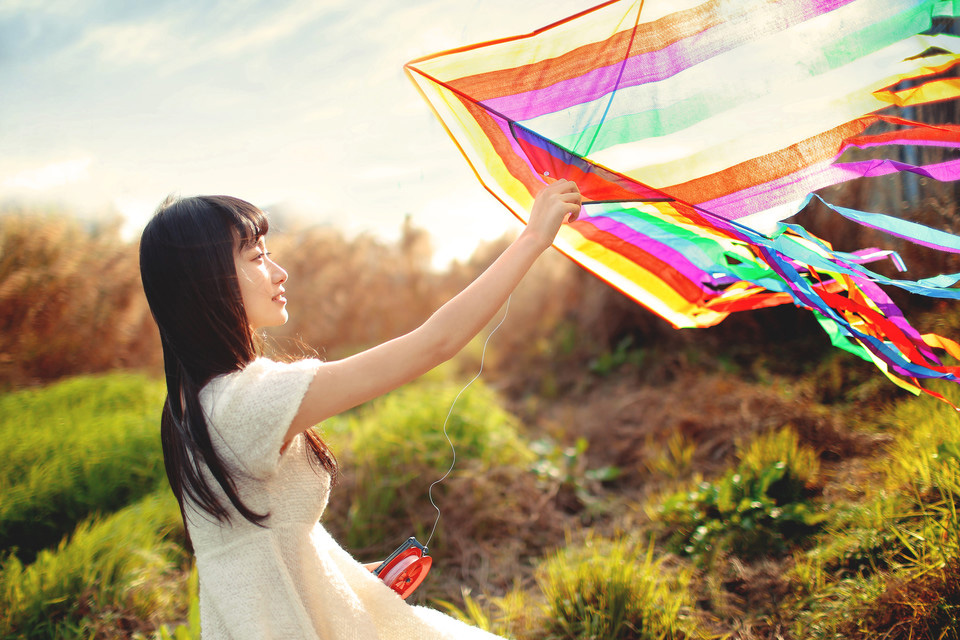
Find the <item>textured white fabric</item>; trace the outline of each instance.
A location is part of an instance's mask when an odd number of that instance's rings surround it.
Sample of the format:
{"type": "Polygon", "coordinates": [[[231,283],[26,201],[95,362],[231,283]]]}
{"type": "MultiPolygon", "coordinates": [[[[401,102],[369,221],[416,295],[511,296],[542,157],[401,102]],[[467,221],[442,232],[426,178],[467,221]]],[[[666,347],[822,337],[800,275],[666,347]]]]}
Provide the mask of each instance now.
{"type": "MultiPolygon", "coordinates": [[[[213,445],[233,475],[241,500],[256,513],[270,512],[264,528],[254,525],[234,511],[230,524],[220,523],[187,504],[188,526],[196,555],[199,576],[202,637],[206,640],[249,638],[265,639],[352,640],[416,639],[489,640],[496,637],[431,609],[409,605],[340,547],[318,521],[326,505],[330,486],[330,475],[311,458],[302,433],[280,454],[281,443],[320,362],[314,359],[282,364],[260,357],[243,370],[213,379],[200,394],[213,445]]],[[[205,469],[212,486],[219,488],[205,469]]],[[[230,504],[218,490],[224,504],[230,504]]]]}

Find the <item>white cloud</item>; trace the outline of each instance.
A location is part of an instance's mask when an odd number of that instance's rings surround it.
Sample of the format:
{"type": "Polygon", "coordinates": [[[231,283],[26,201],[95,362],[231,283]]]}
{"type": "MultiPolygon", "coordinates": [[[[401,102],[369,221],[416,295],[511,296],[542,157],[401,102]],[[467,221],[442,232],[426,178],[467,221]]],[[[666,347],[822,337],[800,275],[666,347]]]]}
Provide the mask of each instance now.
{"type": "Polygon", "coordinates": [[[90,174],[89,169],[94,159],[88,157],[73,159],[55,162],[38,168],[26,169],[4,179],[0,184],[0,188],[13,190],[22,189],[37,191],[52,189],[88,179],[90,174]]]}
{"type": "Polygon", "coordinates": [[[65,57],[81,56],[88,51],[94,52],[102,62],[126,65],[145,65],[165,67],[171,63],[170,50],[178,48],[177,39],[170,20],[159,20],[150,22],[126,23],[113,23],[95,26],[85,33],[72,49],[64,53],[65,57]]]}
{"type": "MultiPolygon", "coordinates": [[[[126,20],[111,20],[89,26],[82,38],[72,47],[63,53],[65,60],[92,52],[103,63],[124,67],[136,66],[149,67],[163,74],[170,74],[215,61],[235,60],[248,54],[253,58],[263,55],[331,11],[331,4],[301,0],[279,7],[254,3],[249,7],[227,5],[222,8],[224,20],[209,21],[200,9],[167,11],[160,3],[154,12],[126,20]]],[[[211,10],[216,16],[220,10],[211,10]]]]}
{"type": "MultiPolygon", "coordinates": [[[[215,58],[236,56],[243,53],[263,49],[282,40],[289,38],[299,31],[306,28],[318,18],[330,13],[334,3],[307,0],[293,3],[277,12],[258,19],[255,25],[246,24],[212,43],[208,52],[210,56],[215,58]]],[[[349,7],[348,2],[342,2],[340,6],[349,7]]]]}
{"type": "Polygon", "coordinates": [[[514,218],[484,191],[404,74],[403,64],[413,58],[478,41],[524,33],[586,7],[592,0],[537,0],[527,3],[514,0],[240,0],[134,3],[86,0],[0,0],[0,17],[12,29],[28,21],[40,36],[25,41],[16,64],[0,62],[0,73],[9,86],[20,88],[0,101],[5,150],[0,156],[0,199],[10,194],[60,198],[71,207],[106,206],[122,211],[129,219],[144,219],[168,193],[231,193],[257,203],[308,202],[317,219],[329,219],[358,231],[363,227],[377,233],[399,229],[405,213],[433,234],[442,261],[466,253],[479,238],[497,237],[514,218]]]}

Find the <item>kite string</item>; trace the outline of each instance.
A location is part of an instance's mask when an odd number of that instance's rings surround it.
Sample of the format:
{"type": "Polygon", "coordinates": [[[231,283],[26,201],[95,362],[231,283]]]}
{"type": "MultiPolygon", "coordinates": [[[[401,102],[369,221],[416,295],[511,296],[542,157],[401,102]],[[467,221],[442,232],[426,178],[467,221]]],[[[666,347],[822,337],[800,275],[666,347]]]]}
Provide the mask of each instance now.
{"type": "MultiPolygon", "coordinates": [[[[601,118],[594,131],[594,133],[586,149],[581,152],[577,150],[577,154],[585,157],[591,152],[592,148],[607,117],[614,98],[620,86],[627,62],[628,62],[637,32],[644,3],[644,0],[641,0],[637,9],[637,14],[635,24],[632,29],[630,39],[623,60],[620,65],[617,78],[613,88],[610,92],[609,98],[601,118]]],[[[579,146],[586,128],[573,147],[576,151],[579,146]]]]}
{"type": "Polygon", "coordinates": [[[454,469],[456,462],[456,450],[447,430],[448,424],[454,408],[461,395],[481,376],[483,372],[486,349],[491,338],[503,324],[506,319],[512,297],[512,293],[506,301],[503,314],[496,326],[492,329],[485,340],[482,348],[479,369],[476,375],[461,388],[451,404],[442,427],[442,432],[450,447],[452,454],[452,459],[449,467],[445,473],[431,484],[428,491],[428,496],[431,504],[437,512],[436,520],[424,546],[428,547],[437,528],[441,515],[441,510],[434,500],[433,495],[434,486],[444,482],[454,469]]]}

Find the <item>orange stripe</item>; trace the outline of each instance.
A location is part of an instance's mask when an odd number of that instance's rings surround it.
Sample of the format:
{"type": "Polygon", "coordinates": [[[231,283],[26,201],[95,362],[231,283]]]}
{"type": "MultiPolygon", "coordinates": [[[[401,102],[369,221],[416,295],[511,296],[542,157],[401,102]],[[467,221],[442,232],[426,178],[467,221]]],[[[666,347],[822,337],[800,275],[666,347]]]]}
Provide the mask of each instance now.
{"type": "Polygon", "coordinates": [[[483,108],[459,94],[455,94],[475,120],[488,139],[495,152],[497,157],[501,160],[508,172],[525,185],[532,196],[535,192],[531,189],[531,185],[543,184],[543,180],[534,172],[526,159],[518,156],[495,119],[483,108]]]}
{"type": "Polygon", "coordinates": [[[640,55],[661,49],[720,24],[730,18],[720,10],[720,0],[710,0],[702,5],[666,16],[654,22],[641,25],[634,36],[631,30],[618,32],[606,40],[577,48],[559,57],[508,69],[498,70],[448,81],[451,86],[472,96],[479,101],[522,93],[544,88],[571,77],[574,68],[577,76],[604,67],[622,63],[628,55],[640,55]]]}
{"type": "Polygon", "coordinates": [[[588,241],[595,243],[628,259],[647,271],[654,274],[681,297],[693,306],[700,307],[702,301],[707,295],[702,289],[680,273],[668,263],[647,252],[635,245],[630,243],[616,235],[599,229],[587,222],[572,222],[571,226],[588,241]]]}
{"type": "Polygon", "coordinates": [[[863,132],[875,119],[870,116],[854,120],[780,150],[744,161],[718,172],[660,189],[664,192],[678,199],[695,203],[708,201],[777,179],[808,167],[814,163],[834,157],[839,151],[842,143],[846,138],[863,132]]]}

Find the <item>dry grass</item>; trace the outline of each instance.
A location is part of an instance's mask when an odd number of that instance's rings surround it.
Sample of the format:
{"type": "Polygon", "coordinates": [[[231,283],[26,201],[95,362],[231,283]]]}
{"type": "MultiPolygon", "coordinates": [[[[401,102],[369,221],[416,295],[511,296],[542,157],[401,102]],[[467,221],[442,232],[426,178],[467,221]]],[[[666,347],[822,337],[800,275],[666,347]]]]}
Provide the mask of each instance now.
{"type": "Polygon", "coordinates": [[[414,328],[454,292],[448,276],[430,271],[431,251],[427,234],[407,223],[399,242],[390,245],[365,234],[349,240],[332,228],[320,227],[288,232],[271,232],[269,240],[272,255],[289,273],[286,285],[290,320],[284,327],[270,332],[280,348],[296,352],[302,345],[320,352],[324,357],[335,358],[399,335],[414,328]]]}
{"type": "Polygon", "coordinates": [[[882,594],[867,609],[856,622],[849,622],[841,626],[838,631],[848,640],[864,640],[878,638],[921,640],[960,640],[960,567],[955,559],[950,564],[935,572],[912,579],[892,579],[882,594]]]}
{"type": "MultiPolygon", "coordinates": [[[[128,368],[160,372],[159,339],[140,285],[137,242],[121,238],[119,221],[93,225],[65,214],[0,211],[0,387],[22,387],[71,375],[128,368]]],[[[427,233],[407,225],[400,243],[390,245],[364,235],[350,240],[325,227],[271,235],[271,249],[290,274],[291,323],[271,335],[277,348],[294,354],[319,352],[328,357],[336,357],[413,329],[475,272],[468,266],[447,274],[436,274],[429,269],[430,251],[427,233]]]]}
{"type": "Polygon", "coordinates": [[[118,222],[88,229],[75,219],[54,215],[43,216],[8,213],[0,217],[0,386],[20,386],[80,373],[98,372],[118,368],[152,368],[159,364],[159,343],[140,284],[136,246],[121,240],[118,222]]]}

